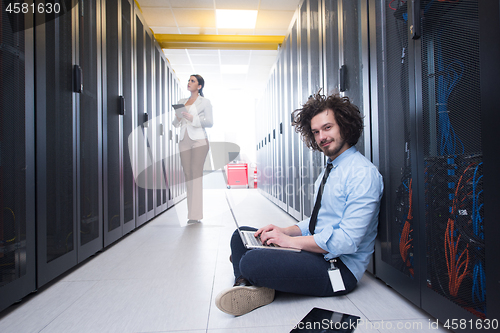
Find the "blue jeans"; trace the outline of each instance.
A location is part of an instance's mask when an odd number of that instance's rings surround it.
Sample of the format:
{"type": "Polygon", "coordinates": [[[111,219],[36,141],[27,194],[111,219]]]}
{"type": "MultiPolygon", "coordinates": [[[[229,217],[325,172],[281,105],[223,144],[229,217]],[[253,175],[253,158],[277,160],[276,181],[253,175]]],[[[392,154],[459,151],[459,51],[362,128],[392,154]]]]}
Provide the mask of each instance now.
{"type": "MultiPolygon", "coordinates": [[[[243,277],[249,281],[252,285],[270,288],[279,291],[312,296],[334,296],[347,294],[355,288],[357,280],[347,267],[338,259],[337,266],[340,270],[346,290],[334,293],[327,271],[330,267],[330,263],[324,259],[323,255],[306,251],[297,252],[266,249],[246,249],[236,229],[231,239],[232,262],[235,278],[243,277]]],[[[241,230],[257,231],[257,229],[249,227],[241,227],[241,230]]]]}

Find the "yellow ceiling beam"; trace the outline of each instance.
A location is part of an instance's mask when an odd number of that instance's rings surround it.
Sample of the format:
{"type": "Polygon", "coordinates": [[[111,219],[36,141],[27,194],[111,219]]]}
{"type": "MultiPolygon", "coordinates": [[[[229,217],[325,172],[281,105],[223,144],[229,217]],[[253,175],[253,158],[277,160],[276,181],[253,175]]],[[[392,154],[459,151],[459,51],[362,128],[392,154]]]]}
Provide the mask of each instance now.
{"type": "Polygon", "coordinates": [[[277,50],[279,45],[280,46],[286,36],[249,35],[206,35],[184,34],[155,34],[156,39],[162,48],[167,49],[214,49],[237,50],[277,50]]]}

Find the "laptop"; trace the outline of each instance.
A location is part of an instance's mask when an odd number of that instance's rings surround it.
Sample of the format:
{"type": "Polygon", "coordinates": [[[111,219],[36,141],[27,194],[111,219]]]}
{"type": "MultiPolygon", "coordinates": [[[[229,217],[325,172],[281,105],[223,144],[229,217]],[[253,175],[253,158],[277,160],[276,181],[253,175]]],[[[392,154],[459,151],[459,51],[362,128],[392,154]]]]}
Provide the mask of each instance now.
{"type": "Polygon", "coordinates": [[[266,245],[268,244],[263,244],[259,238],[254,237],[255,231],[241,230],[239,226],[235,215],[232,206],[232,199],[230,199],[226,190],[225,195],[234,221],[237,229],[240,235],[241,240],[247,249],[263,248],[267,249],[282,250],[297,252],[301,252],[301,249],[279,247],[278,245],[272,244],[266,245]]]}

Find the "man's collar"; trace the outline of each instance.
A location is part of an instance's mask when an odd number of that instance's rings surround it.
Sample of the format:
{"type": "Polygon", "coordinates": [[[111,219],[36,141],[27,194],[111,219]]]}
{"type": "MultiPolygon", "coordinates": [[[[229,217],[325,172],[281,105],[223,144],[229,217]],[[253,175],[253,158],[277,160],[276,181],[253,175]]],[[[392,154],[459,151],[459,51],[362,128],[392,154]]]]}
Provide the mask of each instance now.
{"type": "Polygon", "coordinates": [[[357,148],[354,146],[352,146],[349,148],[333,160],[332,161],[329,157],[327,163],[331,163],[334,169],[335,168],[342,162],[342,161],[356,152],[357,152],[357,148]]]}

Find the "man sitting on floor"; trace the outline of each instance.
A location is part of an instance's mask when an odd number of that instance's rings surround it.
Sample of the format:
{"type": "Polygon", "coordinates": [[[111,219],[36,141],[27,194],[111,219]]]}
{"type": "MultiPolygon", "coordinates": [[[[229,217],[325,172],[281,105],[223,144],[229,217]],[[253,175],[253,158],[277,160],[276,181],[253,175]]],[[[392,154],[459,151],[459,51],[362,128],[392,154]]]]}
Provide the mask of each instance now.
{"type": "Polygon", "coordinates": [[[287,228],[281,228],[271,224],[259,229],[244,227],[240,229],[256,230],[255,237],[259,236],[263,243],[299,249],[300,252],[284,251],[272,249],[247,249],[243,244],[236,230],[231,239],[232,262],[236,281],[233,287],[223,291],[216,297],[216,305],[221,311],[238,316],[274,301],[275,290],[285,292],[314,296],[334,296],[346,294],[353,290],[365,271],[374,249],[383,184],[382,178],[375,166],[358,151],[355,146],[363,130],[363,122],[358,108],[345,97],[334,95],[327,97],[318,93],[310,98],[302,108],[295,111],[293,124],[308,147],[323,152],[328,159],[326,167],[316,182],[315,204],[311,217],[287,228]]]}

